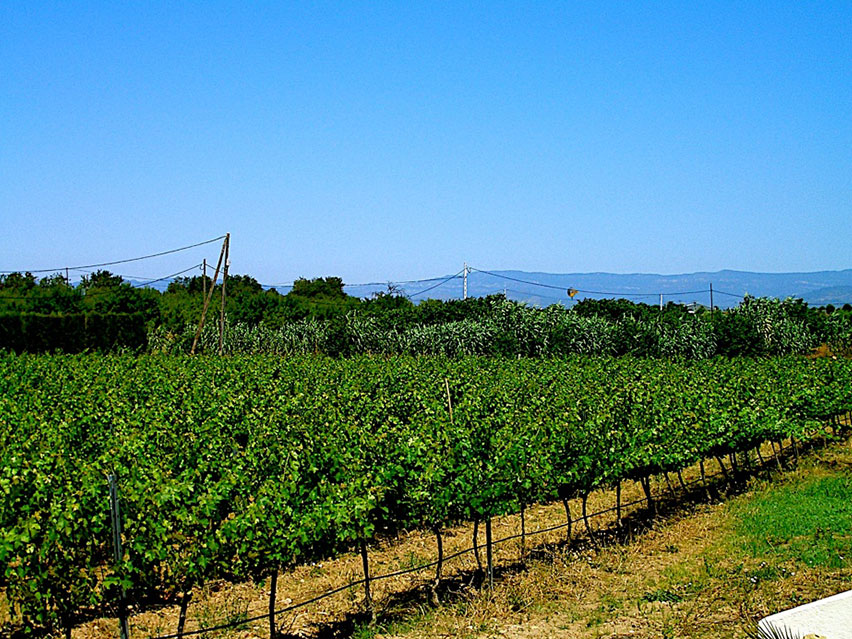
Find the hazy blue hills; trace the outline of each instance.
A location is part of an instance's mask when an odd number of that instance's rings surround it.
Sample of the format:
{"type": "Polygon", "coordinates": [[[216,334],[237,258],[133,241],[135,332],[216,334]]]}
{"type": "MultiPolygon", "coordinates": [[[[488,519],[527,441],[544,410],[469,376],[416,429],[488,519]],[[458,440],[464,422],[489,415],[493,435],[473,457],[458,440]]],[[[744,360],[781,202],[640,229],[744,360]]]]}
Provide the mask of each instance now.
{"type": "Polygon", "coordinates": [[[852,286],[834,286],[830,287],[826,287],[813,291],[801,296],[809,305],[816,306],[821,306],[831,304],[838,306],[847,303],[852,304],[852,286]]]}
{"type": "MultiPolygon", "coordinates": [[[[564,304],[572,303],[566,289],[577,289],[574,301],[587,297],[596,299],[618,297],[651,304],[659,304],[661,293],[665,302],[691,303],[696,302],[709,306],[711,283],[714,290],[713,303],[720,307],[736,306],[745,294],[783,299],[789,297],[801,298],[813,305],[852,303],[852,268],[840,271],[825,271],[805,273],[762,273],[728,270],[670,275],[648,274],[580,273],[560,274],[506,270],[485,272],[473,270],[468,277],[468,296],[479,296],[505,292],[508,298],[542,306],[560,302],[564,304]]],[[[449,298],[461,296],[462,282],[460,276],[422,295],[417,294],[428,284],[404,286],[406,293],[417,299],[425,297],[449,298]]]]}
{"type": "MultiPolygon", "coordinates": [[[[737,305],[746,293],[753,296],[783,298],[791,297],[804,299],[811,306],[852,303],[852,269],[845,270],[798,273],[763,273],[729,270],[670,275],[651,274],[579,273],[561,274],[512,270],[471,271],[468,277],[468,296],[476,297],[505,292],[508,298],[538,306],[560,303],[567,305],[584,298],[622,298],[659,305],[661,293],[665,302],[710,304],[710,284],[714,290],[714,305],[724,308],[737,305]],[[572,301],[567,292],[570,287],[578,291],[572,301]]],[[[460,298],[463,292],[463,277],[447,275],[427,281],[399,284],[403,292],[416,301],[429,298],[445,299],[460,298]]],[[[363,298],[387,288],[387,284],[345,286],[346,293],[363,298]]],[[[164,291],[169,282],[161,281],[153,285],[164,291]]]]}

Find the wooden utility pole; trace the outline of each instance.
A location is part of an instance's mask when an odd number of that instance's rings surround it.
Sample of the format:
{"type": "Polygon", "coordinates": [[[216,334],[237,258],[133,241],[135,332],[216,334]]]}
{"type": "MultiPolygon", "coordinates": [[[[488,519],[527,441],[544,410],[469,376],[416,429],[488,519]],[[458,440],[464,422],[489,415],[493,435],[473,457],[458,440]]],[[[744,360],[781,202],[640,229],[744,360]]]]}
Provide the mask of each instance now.
{"type": "Polygon", "coordinates": [[[207,267],[206,258],[203,259],[202,268],[203,275],[202,278],[202,288],[203,292],[202,299],[202,305],[206,297],[206,287],[207,271],[207,267]]]}
{"type": "Polygon", "coordinates": [[[712,284],[711,282],[709,287],[710,295],[710,306],[711,314],[714,310],[713,288],[712,284]]]}
{"type": "Polygon", "coordinates": [[[220,356],[223,355],[224,327],[225,319],[226,285],[230,261],[229,256],[230,233],[227,233],[224,242],[224,261],[223,280],[221,292],[220,325],[219,323],[219,346],[218,351],[220,356]]]}
{"type": "Polygon", "coordinates": [[[203,306],[202,313],[194,338],[190,354],[194,355],[201,332],[202,332],[207,311],[213,294],[225,253],[226,244],[228,240],[229,234],[228,234],[223,244],[214,274],[213,280],[203,306]]]}

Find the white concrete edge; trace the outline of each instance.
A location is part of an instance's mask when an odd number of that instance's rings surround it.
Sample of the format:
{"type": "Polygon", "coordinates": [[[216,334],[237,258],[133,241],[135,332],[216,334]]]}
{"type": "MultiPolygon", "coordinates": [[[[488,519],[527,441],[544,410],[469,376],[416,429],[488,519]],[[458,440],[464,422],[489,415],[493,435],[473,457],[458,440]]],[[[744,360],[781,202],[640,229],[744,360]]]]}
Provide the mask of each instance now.
{"type": "Polygon", "coordinates": [[[806,611],[812,608],[820,607],[826,604],[847,598],[852,597],[852,590],[843,592],[790,609],[776,613],[770,616],[763,618],[762,621],[773,622],[788,615],[792,612],[806,611]]]}
{"type": "MultiPolygon", "coordinates": [[[[850,590],[812,602],[765,617],[758,622],[758,629],[765,631],[778,630],[789,633],[793,637],[802,637],[800,623],[790,623],[790,617],[797,617],[803,612],[806,616],[809,612],[818,615],[819,610],[847,599],[852,599],[852,590],[850,590]]],[[[805,630],[805,635],[809,631],[805,630]]]]}

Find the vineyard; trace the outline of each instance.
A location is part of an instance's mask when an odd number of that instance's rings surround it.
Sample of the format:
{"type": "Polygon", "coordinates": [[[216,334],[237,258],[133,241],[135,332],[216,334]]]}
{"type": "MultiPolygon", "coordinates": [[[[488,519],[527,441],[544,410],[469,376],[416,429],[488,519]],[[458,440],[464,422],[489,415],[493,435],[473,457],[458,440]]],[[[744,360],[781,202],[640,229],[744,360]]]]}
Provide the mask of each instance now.
{"type": "Polygon", "coordinates": [[[170,599],[212,579],[242,580],[272,577],[282,568],[358,548],[403,529],[441,530],[460,521],[485,521],[542,502],[586,496],[593,491],[681,469],[704,460],[749,451],[765,441],[805,441],[822,432],[827,418],[852,409],[852,364],[847,360],[764,359],[648,360],[625,358],[525,359],[366,357],[348,359],[264,357],[205,358],[103,355],[55,356],[1,355],[0,374],[0,584],[9,616],[7,633],[26,628],[48,633],[66,632],[85,617],[114,611],[121,592],[139,607],[170,599]],[[121,493],[124,554],[117,566],[113,561],[107,474],[115,473],[121,493]]]}

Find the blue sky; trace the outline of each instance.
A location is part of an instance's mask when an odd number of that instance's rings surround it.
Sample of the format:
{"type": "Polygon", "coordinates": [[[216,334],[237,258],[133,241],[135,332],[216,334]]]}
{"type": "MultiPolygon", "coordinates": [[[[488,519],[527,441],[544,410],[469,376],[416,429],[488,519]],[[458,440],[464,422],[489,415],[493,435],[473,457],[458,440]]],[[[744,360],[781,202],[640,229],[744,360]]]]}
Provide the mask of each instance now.
{"type": "MultiPolygon", "coordinates": [[[[335,274],[351,282],[429,277],[459,271],[464,260],[480,268],[560,272],[594,271],[675,273],[708,270],[801,271],[852,268],[852,2],[579,3],[581,2],[201,3],[2,3],[0,19],[0,270],[86,264],[160,251],[232,232],[232,269],[270,283],[335,274]]],[[[113,270],[155,278],[217,256],[213,246],[113,270]]]]}

